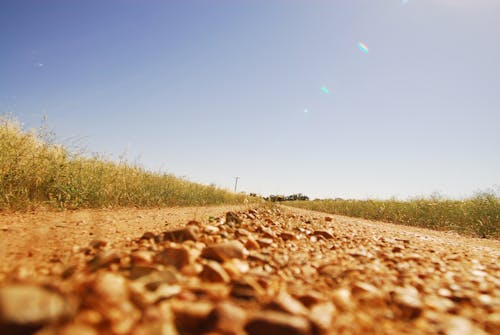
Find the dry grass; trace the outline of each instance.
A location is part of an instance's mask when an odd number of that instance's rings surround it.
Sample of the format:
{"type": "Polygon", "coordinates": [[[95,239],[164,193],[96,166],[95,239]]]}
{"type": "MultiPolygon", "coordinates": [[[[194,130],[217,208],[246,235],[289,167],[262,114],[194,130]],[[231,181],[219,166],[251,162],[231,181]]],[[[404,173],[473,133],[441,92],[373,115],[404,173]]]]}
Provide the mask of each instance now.
{"type": "Polygon", "coordinates": [[[71,152],[62,146],[53,144],[47,140],[44,128],[28,131],[23,130],[19,122],[9,115],[0,116],[0,210],[22,210],[42,206],[65,208],[89,208],[134,206],[141,207],[230,204],[244,203],[245,196],[211,186],[202,185],[184,180],[169,174],[149,172],[138,166],[131,165],[126,162],[117,163],[100,157],[89,157],[71,152]]]}
{"type": "Polygon", "coordinates": [[[322,200],[287,202],[285,205],[335,214],[389,222],[438,230],[453,230],[465,234],[478,237],[500,238],[500,199],[491,193],[484,193],[469,199],[461,201],[438,199],[422,199],[407,201],[387,200],[383,201],[377,200],[322,200]]]}

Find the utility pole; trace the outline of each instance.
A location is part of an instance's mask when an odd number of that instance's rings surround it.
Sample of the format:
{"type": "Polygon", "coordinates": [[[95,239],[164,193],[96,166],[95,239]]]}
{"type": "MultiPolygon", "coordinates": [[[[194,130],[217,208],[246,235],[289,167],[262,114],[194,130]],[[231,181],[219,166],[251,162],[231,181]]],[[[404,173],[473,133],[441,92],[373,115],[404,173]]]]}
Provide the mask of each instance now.
{"type": "Polygon", "coordinates": [[[237,188],[238,179],[241,177],[235,177],[235,184],[234,191],[236,194],[237,188]]]}

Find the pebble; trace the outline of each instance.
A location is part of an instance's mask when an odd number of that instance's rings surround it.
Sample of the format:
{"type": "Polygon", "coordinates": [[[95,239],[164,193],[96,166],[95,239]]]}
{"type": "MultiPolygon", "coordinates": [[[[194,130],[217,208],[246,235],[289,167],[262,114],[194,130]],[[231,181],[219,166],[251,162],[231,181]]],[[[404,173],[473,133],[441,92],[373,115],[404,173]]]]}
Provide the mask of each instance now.
{"type": "Polygon", "coordinates": [[[262,335],[266,334],[273,335],[312,335],[312,330],[309,322],[306,318],[298,316],[292,316],[286,313],[271,311],[263,311],[251,316],[244,328],[249,335],[262,335]]]}
{"type": "Polygon", "coordinates": [[[0,330],[5,329],[10,325],[14,325],[22,329],[30,329],[34,326],[38,326],[59,321],[72,315],[73,311],[67,299],[60,294],[37,286],[20,284],[7,286],[0,288],[0,330]]]}
{"type": "Polygon", "coordinates": [[[213,261],[209,261],[203,265],[203,269],[199,275],[200,279],[210,282],[223,283],[227,283],[231,280],[229,276],[222,266],[217,262],[213,261]]]}
{"type": "Polygon", "coordinates": [[[197,231],[196,227],[192,226],[188,226],[188,227],[177,229],[167,231],[163,232],[162,236],[164,241],[180,242],[189,241],[187,240],[197,241],[197,231]]]}
{"type": "Polygon", "coordinates": [[[168,247],[155,255],[154,260],[156,263],[164,265],[171,265],[178,269],[180,269],[184,266],[188,265],[190,262],[190,255],[187,249],[183,247],[168,247]]]}
{"type": "Polygon", "coordinates": [[[202,251],[201,256],[205,258],[215,260],[221,262],[232,259],[232,258],[243,259],[247,257],[249,253],[247,249],[238,241],[230,241],[228,242],[224,242],[208,246],[202,251]]]}

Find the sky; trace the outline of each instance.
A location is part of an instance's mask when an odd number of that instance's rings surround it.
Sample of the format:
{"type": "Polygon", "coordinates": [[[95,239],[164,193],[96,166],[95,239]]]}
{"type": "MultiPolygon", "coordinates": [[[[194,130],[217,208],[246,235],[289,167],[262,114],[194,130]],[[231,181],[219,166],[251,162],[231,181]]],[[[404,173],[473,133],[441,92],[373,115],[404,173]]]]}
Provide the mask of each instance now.
{"type": "Polygon", "coordinates": [[[192,181],[232,189],[238,176],[238,190],[262,195],[303,193],[313,198],[411,198],[436,194],[456,198],[466,197],[483,190],[500,189],[500,0],[316,0],[190,1],[0,0],[0,113],[11,113],[28,128],[37,127],[45,116],[59,143],[117,160],[122,157],[151,171],[171,173],[192,181]]]}

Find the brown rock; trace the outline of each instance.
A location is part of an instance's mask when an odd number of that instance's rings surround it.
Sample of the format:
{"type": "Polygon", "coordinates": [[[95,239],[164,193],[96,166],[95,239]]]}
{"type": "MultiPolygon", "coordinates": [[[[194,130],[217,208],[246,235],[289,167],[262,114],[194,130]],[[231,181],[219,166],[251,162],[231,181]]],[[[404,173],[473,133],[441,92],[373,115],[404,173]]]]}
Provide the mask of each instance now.
{"type": "Polygon", "coordinates": [[[140,239],[142,240],[146,240],[155,239],[156,235],[154,233],[147,231],[149,232],[146,232],[142,235],[140,239]]]}
{"type": "Polygon", "coordinates": [[[148,275],[159,270],[156,267],[152,266],[135,266],[131,268],[129,278],[133,280],[137,279],[144,276],[148,275]]]}
{"type": "Polygon", "coordinates": [[[259,238],[257,241],[260,246],[261,247],[263,248],[271,246],[273,242],[273,239],[269,238],[259,238]]]}
{"type": "Polygon", "coordinates": [[[299,316],[294,316],[280,312],[270,311],[264,311],[256,314],[251,317],[245,326],[245,329],[249,335],[261,335],[265,334],[282,335],[310,335],[312,332],[310,325],[307,319],[299,316]]]}
{"type": "Polygon", "coordinates": [[[250,277],[243,279],[235,280],[232,282],[230,294],[233,297],[245,300],[256,300],[260,296],[264,294],[264,290],[255,280],[250,277]]]}
{"type": "Polygon", "coordinates": [[[256,250],[260,249],[260,246],[258,242],[252,237],[248,237],[248,239],[245,243],[245,247],[250,250],[256,250]]]}
{"type": "Polygon", "coordinates": [[[149,323],[139,325],[134,331],[131,335],[179,335],[173,323],[168,321],[156,321],[154,322],[147,322],[149,323]]]}
{"type": "Polygon", "coordinates": [[[393,297],[393,301],[399,308],[402,314],[402,317],[406,319],[412,319],[418,317],[422,313],[423,307],[418,291],[413,287],[400,287],[395,290],[393,297]]]}
{"type": "Polygon", "coordinates": [[[237,224],[241,224],[242,222],[242,221],[238,216],[236,213],[232,212],[227,212],[226,215],[226,224],[234,223],[237,224]]]}
{"type": "Polygon", "coordinates": [[[167,231],[162,234],[163,240],[168,241],[179,242],[183,242],[189,240],[196,241],[197,239],[197,231],[195,227],[194,226],[190,226],[188,227],[167,231]]]}
{"type": "Polygon", "coordinates": [[[332,299],[336,306],[340,308],[341,310],[346,311],[353,309],[355,305],[355,302],[353,298],[349,289],[345,288],[340,288],[333,291],[331,297],[332,295],[332,299]]]}
{"type": "Polygon", "coordinates": [[[223,283],[227,283],[231,280],[229,276],[222,266],[218,263],[213,261],[210,261],[203,265],[203,269],[201,273],[200,274],[200,278],[205,281],[223,283]]]}
{"type": "Polygon", "coordinates": [[[164,265],[171,265],[180,270],[183,266],[190,264],[190,256],[188,250],[182,247],[167,247],[162,251],[156,254],[154,258],[154,262],[164,265]]]}
{"type": "Polygon", "coordinates": [[[296,238],[296,237],[294,233],[289,231],[284,231],[286,232],[283,232],[279,235],[281,239],[283,239],[285,241],[291,240],[295,240],[296,238]]]}
{"type": "Polygon", "coordinates": [[[333,218],[327,216],[327,217],[324,218],[326,222],[332,222],[333,220],[333,218]]]}
{"type": "Polygon", "coordinates": [[[324,230],[315,230],[312,235],[315,236],[322,237],[326,239],[332,239],[334,238],[333,234],[328,231],[324,230]]]}
{"type": "Polygon", "coordinates": [[[23,333],[30,333],[37,328],[45,324],[58,322],[73,315],[75,306],[68,304],[66,298],[59,294],[40,287],[29,285],[13,285],[0,288],[0,333],[5,334],[18,332],[23,333]]]}
{"type": "Polygon", "coordinates": [[[485,321],[485,326],[486,330],[492,334],[500,334],[500,312],[496,312],[489,315],[487,317],[485,321]]]}
{"type": "Polygon", "coordinates": [[[111,265],[112,264],[116,264],[121,262],[121,259],[120,255],[115,252],[111,251],[110,252],[106,252],[98,254],[90,260],[87,264],[89,268],[91,271],[95,271],[101,268],[105,268],[111,265]]]}
{"type": "Polygon", "coordinates": [[[308,314],[308,310],[301,302],[294,298],[286,292],[282,291],[276,296],[270,304],[268,304],[267,308],[284,312],[294,315],[301,315],[303,316],[308,314]]]}
{"type": "Polygon", "coordinates": [[[100,249],[106,246],[107,244],[107,242],[103,240],[92,240],[89,244],[90,247],[94,249],[100,249]]]}
{"type": "Polygon", "coordinates": [[[314,305],[311,309],[310,316],[309,316],[311,321],[315,327],[321,331],[319,332],[324,332],[331,328],[334,316],[336,313],[336,309],[334,304],[330,302],[326,302],[324,303],[314,305]]]}
{"type": "Polygon", "coordinates": [[[238,241],[228,241],[230,242],[225,242],[208,246],[204,248],[201,254],[202,257],[222,262],[233,258],[244,259],[248,254],[248,250],[238,241]]]}
{"type": "Polygon", "coordinates": [[[222,302],[217,304],[208,317],[208,329],[218,331],[224,334],[241,334],[246,321],[246,314],[245,310],[230,302],[222,302]]]}
{"type": "Polygon", "coordinates": [[[182,332],[194,332],[199,333],[208,329],[208,316],[212,311],[214,307],[211,303],[205,302],[190,302],[176,301],[172,303],[172,310],[174,314],[174,318],[175,324],[178,330],[182,332]]]}
{"type": "Polygon", "coordinates": [[[97,295],[98,299],[110,304],[117,304],[124,301],[128,299],[128,289],[126,285],[126,281],[124,277],[110,272],[100,273],[95,280],[91,285],[93,290],[97,295]]]}
{"type": "Polygon", "coordinates": [[[132,264],[140,266],[141,265],[148,265],[152,263],[153,261],[153,253],[149,251],[141,250],[131,253],[130,257],[132,264]]]}

